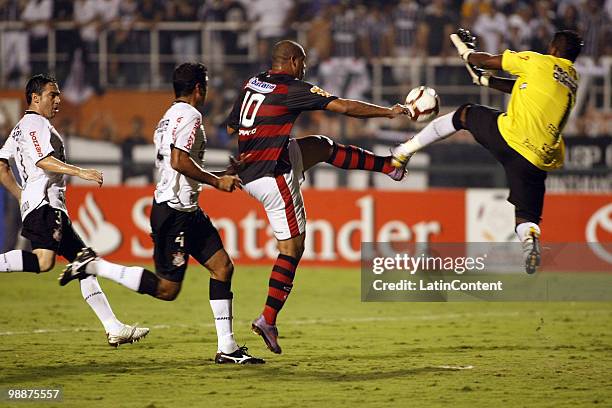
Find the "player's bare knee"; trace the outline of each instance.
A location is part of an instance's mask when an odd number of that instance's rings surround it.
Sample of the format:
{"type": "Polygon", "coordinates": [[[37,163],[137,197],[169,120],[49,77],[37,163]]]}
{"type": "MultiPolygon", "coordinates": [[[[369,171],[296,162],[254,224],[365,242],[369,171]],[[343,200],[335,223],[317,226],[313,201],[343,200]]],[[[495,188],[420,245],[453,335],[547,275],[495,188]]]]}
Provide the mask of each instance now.
{"type": "Polygon", "coordinates": [[[321,156],[327,158],[332,154],[333,148],[333,141],[329,137],[322,135],[311,135],[297,140],[302,152],[303,156],[308,154],[308,156],[313,155],[313,152],[317,152],[321,156]]]}
{"type": "Polygon", "coordinates": [[[180,289],[158,289],[158,292],[156,297],[161,300],[169,301],[173,301],[177,298],[180,291],[180,289]]]}
{"type": "Polygon", "coordinates": [[[304,242],[301,242],[301,243],[297,245],[295,249],[295,253],[294,257],[299,260],[302,256],[304,252],[305,248],[304,242]]]}
{"type": "Polygon", "coordinates": [[[55,257],[49,257],[37,255],[38,259],[40,272],[47,272],[51,270],[55,265],[55,257]]]}
{"type": "Polygon", "coordinates": [[[324,135],[315,135],[315,137],[317,137],[321,144],[323,146],[327,147],[331,149],[333,145],[333,141],[328,137],[324,135]]]}
{"type": "Polygon", "coordinates": [[[172,301],[176,299],[180,291],[181,287],[180,283],[177,283],[164,280],[160,280],[158,285],[156,298],[167,301],[172,301]]]}
{"type": "Polygon", "coordinates": [[[234,270],[234,264],[230,261],[223,265],[211,271],[211,277],[216,280],[222,281],[223,282],[227,282],[231,280],[234,270]]]}
{"type": "Polygon", "coordinates": [[[468,103],[460,106],[455,112],[452,118],[453,124],[456,130],[467,128],[467,113],[471,106],[472,105],[468,103]]]}
{"type": "Polygon", "coordinates": [[[278,248],[280,253],[284,255],[290,256],[299,260],[303,253],[305,248],[304,243],[304,239],[292,239],[285,241],[280,241],[278,248]]]}

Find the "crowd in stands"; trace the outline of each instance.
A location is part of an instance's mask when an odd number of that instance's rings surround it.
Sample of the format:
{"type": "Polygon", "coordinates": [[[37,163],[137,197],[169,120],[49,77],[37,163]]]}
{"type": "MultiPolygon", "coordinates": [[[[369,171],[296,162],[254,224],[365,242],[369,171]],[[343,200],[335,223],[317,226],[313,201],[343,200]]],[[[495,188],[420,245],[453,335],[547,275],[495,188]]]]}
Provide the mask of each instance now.
{"type": "MultiPolygon", "coordinates": [[[[0,0],[0,27],[3,22],[25,22],[23,27],[7,24],[2,30],[3,83],[8,87],[21,88],[26,75],[47,70],[49,33],[57,25],[55,44],[56,54],[66,56],[66,63],[55,64],[55,73],[68,94],[75,87],[81,91],[72,96],[77,101],[104,92],[106,88],[151,88],[150,65],[151,42],[150,33],[161,22],[188,22],[202,24],[230,22],[236,29],[224,29],[215,33],[213,44],[220,56],[234,57],[231,62],[205,61],[211,67],[211,98],[206,109],[213,122],[221,122],[233,100],[235,90],[247,76],[266,66],[271,45],[283,38],[296,38],[298,31],[305,40],[309,56],[309,79],[329,92],[351,98],[371,100],[372,69],[371,61],[377,58],[452,57],[455,53],[447,36],[458,27],[469,27],[479,38],[479,49],[496,54],[507,48],[544,52],[553,32],[562,28],[579,31],[585,40],[583,55],[591,65],[597,65],[602,56],[612,55],[612,0],[548,0],[530,1],[508,0],[246,0],[0,0]],[[108,72],[106,82],[101,85],[97,57],[101,33],[107,33],[108,72]],[[256,60],[246,58],[254,52],[250,47],[256,47],[256,60]]],[[[184,29],[159,32],[161,86],[167,86],[169,74],[176,63],[188,60],[197,60],[202,53],[202,35],[197,25],[184,29]]],[[[338,131],[346,135],[362,136],[371,127],[323,121],[314,114],[303,126],[314,131],[338,131]]],[[[389,70],[391,84],[407,84],[410,69],[400,65],[389,70]]],[[[224,145],[229,143],[220,127],[211,131],[213,143],[224,145]]],[[[580,116],[587,117],[593,112],[583,108],[580,116]]]]}

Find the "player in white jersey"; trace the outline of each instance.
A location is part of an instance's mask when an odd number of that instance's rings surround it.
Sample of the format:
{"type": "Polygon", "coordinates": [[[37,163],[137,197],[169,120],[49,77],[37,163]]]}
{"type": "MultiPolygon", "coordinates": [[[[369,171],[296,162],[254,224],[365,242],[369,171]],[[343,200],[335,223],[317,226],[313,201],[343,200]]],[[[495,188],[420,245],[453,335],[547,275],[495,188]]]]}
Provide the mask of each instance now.
{"type": "MultiPolygon", "coordinates": [[[[74,260],[85,245],[73,228],[67,213],[65,202],[66,181],[64,175],[72,175],[101,185],[103,181],[102,174],[95,169],[85,169],[65,163],[63,139],[49,121],[58,111],[60,102],[59,89],[54,77],[39,74],[32,77],[26,85],[26,98],[28,109],[23,117],[17,124],[0,150],[0,182],[19,201],[23,224],[22,235],[31,241],[32,251],[13,250],[0,255],[0,272],[46,272],[54,267],[56,255],[60,255],[70,261],[74,260]],[[14,159],[24,188],[18,186],[9,164],[10,159],[14,159]]],[[[91,276],[80,279],[82,295],[104,326],[109,344],[116,347],[120,344],[137,341],[148,334],[149,329],[125,325],[116,318],[96,278],[91,276]]]]}
{"type": "Polygon", "coordinates": [[[189,256],[193,257],[210,272],[209,298],[215,321],[218,339],[215,363],[260,364],[265,361],[249,355],[246,347],[239,347],[234,338],[232,324],[232,301],[231,282],[234,266],[222,243],[218,231],[198,205],[198,197],[204,183],[223,191],[230,192],[240,187],[240,179],[234,175],[239,163],[235,162],[224,172],[208,172],[203,169],[206,140],[201,114],[196,107],[202,105],[206,97],[207,77],[206,67],[202,64],[183,63],[174,70],[173,81],[176,99],[160,121],[154,133],[159,179],[154,195],[150,221],[154,243],[154,257],[156,273],[140,268],[135,268],[126,274],[122,266],[96,259],[95,254],[84,254],[64,272],[61,281],[65,283],[84,274],[92,274],[110,279],[132,290],[164,300],[173,301],[180,291],[189,256]]]}

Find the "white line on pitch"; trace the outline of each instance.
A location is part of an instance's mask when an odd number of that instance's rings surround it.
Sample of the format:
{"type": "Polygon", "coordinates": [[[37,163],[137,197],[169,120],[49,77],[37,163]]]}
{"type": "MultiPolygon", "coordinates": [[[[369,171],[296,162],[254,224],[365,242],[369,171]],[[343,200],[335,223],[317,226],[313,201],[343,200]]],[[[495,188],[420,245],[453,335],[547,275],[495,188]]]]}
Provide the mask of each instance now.
{"type": "MultiPolygon", "coordinates": [[[[429,321],[455,319],[485,318],[489,317],[494,318],[515,317],[528,312],[501,312],[497,313],[453,313],[433,315],[412,315],[389,317],[336,318],[330,319],[304,319],[300,320],[296,319],[283,322],[283,326],[292,326],[319,324],[350,323],[384,322],[403,321],[429,321]]],[[[36,329],[24,331],[8,331],[0,332],[0,336],[43,334],[70,332],[90,332],[99,331],[101,328],[85,327],[77,327],[75,328],[66,328],[36,329]]],[[[165,329],[203,327],[215,327],[214,323],[198,323],[196,324],[164,324],[150,325],[149,327],[154,330],[165,329]]],[[[610,312],[606,310],[596,310],[592,311],[583,311],[587,314],[609,314],[610,312]]],[[[234,323],[238,325],[247,325],[252,322],[249,320],[235,320],[234,323]]]]}
{"type": "MultiPolygon", "coordinates": [[[[457,313],[434,315],[417,315],[413,316],[381,317],[346,318],[290,320],[283,322],[283,326],[322,324],[349,323],[385,322],[394,321],[427,321],[451,319],[482,317],[493,317],[493,318],[518,316],[520,312],[512,312],[510,313],[457,313]]],[[[75,328],[61,328],[39,329],[20,331],[8,331],[0,332],[0,336],[28,335],[37,334],[45,334],[71,332],[90,332],[99,331],[101,328],[85,327],[77,327],[75,328]]],[[[195,326],[200,327],[215,327],[214,323],[201,323],[197,324],[160,324],[148,326],[152,329],[156,329],[191,328],[195,326]]],[[[251,320],[235,320],[234,323],[240,325],[245,324],[249,324],[251,320]]]]}

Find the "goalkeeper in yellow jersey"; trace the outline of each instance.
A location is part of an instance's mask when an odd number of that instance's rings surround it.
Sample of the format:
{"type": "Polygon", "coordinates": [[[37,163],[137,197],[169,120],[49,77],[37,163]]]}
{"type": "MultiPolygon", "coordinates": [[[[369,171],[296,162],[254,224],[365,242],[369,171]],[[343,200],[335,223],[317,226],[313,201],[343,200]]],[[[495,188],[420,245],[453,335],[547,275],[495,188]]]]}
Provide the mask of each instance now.
{"type": "Polygon", "coordinates": [[[492,88],[512,95],[506,113],[485,106],[467,103],[461,106],[455,111],[435,119],[411,139],[392,149],[394,167],[404,166],[415,152],[436,141],[446,138],[458,130],[465,129],[471,132],[477,142],[489,150],[504,167],[510,191],[509,200],[515,207],[516,232],[523,245],[526,272],[530,274],[535,272],[540,263],[540,223],[542,212],[547,171],[562,167],[564,158],[564,144],[561,133],[575,102],[578,80],[578,76],[573,65],[581,50],[583,43],[579,35],[571,31],[560,31],[555,33],[546,55],[530,51],[515,52],[508,50],[497,56],[475,50],[475,38],[466,30],[460,29],[451,39],[475,84],[492,88]],[[504,70],[517,78],[509,79],[492,76],[486,70],[504,70]]]}

